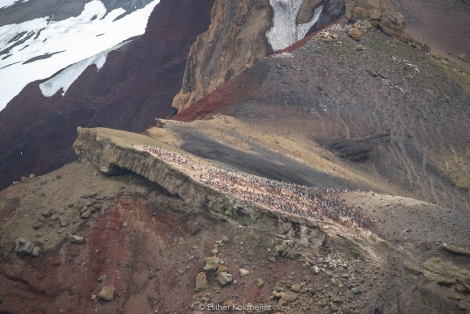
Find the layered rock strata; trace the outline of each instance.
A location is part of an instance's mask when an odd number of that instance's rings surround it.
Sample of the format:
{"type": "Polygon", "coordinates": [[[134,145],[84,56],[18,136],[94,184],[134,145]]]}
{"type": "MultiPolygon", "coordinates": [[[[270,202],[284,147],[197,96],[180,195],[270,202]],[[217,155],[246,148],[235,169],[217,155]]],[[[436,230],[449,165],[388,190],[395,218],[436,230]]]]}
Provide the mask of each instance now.
{"type": "Polygon", "coordinates": [[[406,24],[404,16],[401,13],[397,12],[392,4],[389,0],[346,0],[346,17],[350,20],[370,20],[373,26],[379,27],[384,33],[390,36],[404,40],[408,38],[405,32],[406,24]]]}
{"type": "Polygon", "coordinates": [[[255,228],[272,232],[281,233],[297,239],[302,244],[320,246],[324,237],[324,233],[315,222],[305,218],[288,215],[261,207],[251,202],[236,198],[194,180],[189,173],[182,169],[178,168],[163,160],[154,157],[149,153],[134,149],[133,145],[162,145],[162,143],[143,135],[121,131],[99,128],[88,129],[79,127],[77,130],[78,136],[73,145],[75,151],[82,162],[89,162],[98,167],[101,173],[109,175],[117,175],[123,172],[129,171],[142,176],[150,181],[158,184],[171,194],[179,197],[188,203],[206,209],[213,215],[222,219],[235,221],[243,225],[249,225],[255,228]]]}

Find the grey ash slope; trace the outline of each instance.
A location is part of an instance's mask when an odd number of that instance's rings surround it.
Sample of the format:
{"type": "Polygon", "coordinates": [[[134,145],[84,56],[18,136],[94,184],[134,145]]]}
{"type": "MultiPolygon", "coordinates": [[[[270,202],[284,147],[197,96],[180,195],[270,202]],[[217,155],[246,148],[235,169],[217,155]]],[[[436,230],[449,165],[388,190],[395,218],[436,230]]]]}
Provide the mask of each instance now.
{"type": "MultiPolygon", "coordinates": [[[[268,74],[260,78],[260,87],[216,110],[252,124],[261,124],[293,134],[299,134],[321,145],[351,167],[367,176],[385,179],[394,185],[401,187],[406,195],[455,209],[469,210],[469,187],[468,176],[470,165],[468,150],[470,143],[470,93],[466,74],[457,72],[422,51],[407,44],[391,39],[376,31],[370,31],[364,35],[360,43],[362,47],[358,52],[355,42],[343,32],[338,40],[329,41],[320,37],[315,38],[286,57],[270,57],[244,74],[243,81],[256,76],[256,71],[268,68],[268,74]]],[[[200,102],[202,112],[211,99],[200,102]]],[[[227,92],[221,89],[219,93],[227,92]]]]}

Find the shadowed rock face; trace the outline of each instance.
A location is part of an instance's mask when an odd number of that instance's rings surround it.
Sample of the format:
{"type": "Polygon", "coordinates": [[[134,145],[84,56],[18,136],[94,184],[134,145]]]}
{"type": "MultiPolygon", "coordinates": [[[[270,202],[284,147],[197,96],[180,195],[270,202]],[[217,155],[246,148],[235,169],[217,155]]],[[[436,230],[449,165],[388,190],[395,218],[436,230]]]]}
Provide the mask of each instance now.
{"type": "Polygon", "coordinates": [[[145,34],[119,50],[110,53],[104,66],[97,72],[95,66],[90,67],[73,83],[64,98],[58,94],[50,98],[43,97],[36,82],[29,84],[0,114],[0,190],[21,176],[31,173],[41,174],[57,168],[75,159],[71,146],[76,134],[77,125],[92,126],[105,126],[141,132],[154,123],[154,118],[171,116],[174,110],[170,106],[171,100],[181,86],[186,57],[190,47],[198,35],[206,30],[209,24],[209,14],[214,0],[193,1],[189,0],[162,0],[151,15],[145,34]]]}

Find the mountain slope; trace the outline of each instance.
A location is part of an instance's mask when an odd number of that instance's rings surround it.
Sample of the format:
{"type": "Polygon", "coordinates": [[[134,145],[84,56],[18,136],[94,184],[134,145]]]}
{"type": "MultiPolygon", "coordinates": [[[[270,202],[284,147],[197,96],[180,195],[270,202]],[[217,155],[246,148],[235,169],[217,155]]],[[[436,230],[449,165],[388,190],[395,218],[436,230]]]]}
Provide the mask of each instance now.
{"type": "Polygon", "coordinates": [[[30,83],[0,114],[0,183],[1,188],[8,186],[12,181],[32,172],[37,174],[50,171],[74,159],[71,147],[77,125],[114,127],[141,132],[154,123],[154,117],[167,117],[173,115],[173,110],[170,106],[172,98],[180,87],[187,53],[196,36],[207,29],[212,1],[181,1],[162,1],[151,15],[145,35],[134,40],[120,49],[109,54],[106,62],[98,72],[93,64],[75,81],[64,96],[58,94],[48,98],[44,97],[38,87],[40,82],[30,83]]]}

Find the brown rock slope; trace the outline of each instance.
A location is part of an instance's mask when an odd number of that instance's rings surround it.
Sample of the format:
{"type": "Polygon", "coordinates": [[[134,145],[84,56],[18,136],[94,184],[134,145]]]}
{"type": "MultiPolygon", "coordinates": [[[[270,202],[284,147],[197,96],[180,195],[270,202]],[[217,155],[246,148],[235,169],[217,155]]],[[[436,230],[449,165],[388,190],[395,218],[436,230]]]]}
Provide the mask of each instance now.
{"type": "Polygon", "coordinates": [[[64,97],[57,95],[50,98],[44,98],[38,88],[38,82],[30,83],[0,114],[0,190],[15,180],[30,173],[44,173],[57,168],[75,158],[71,147],[78,125],[91,126],[107,126],[140,132],[152,125],[154,117],[167,117],[173,115],[173,110],[170,106],[171,100],[180,88],[187,54],[197,35],[208,29],[212,0],[197,1],[179,0],[177,1],[162,1],[151,15],[145,35],[136,39],[121,49],[109,54],[107,62],[98,73],[93,65],[85,71],[70,88],[64,97]]]}

